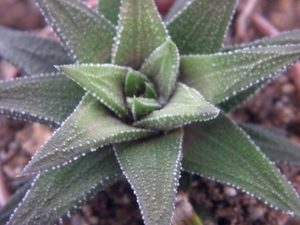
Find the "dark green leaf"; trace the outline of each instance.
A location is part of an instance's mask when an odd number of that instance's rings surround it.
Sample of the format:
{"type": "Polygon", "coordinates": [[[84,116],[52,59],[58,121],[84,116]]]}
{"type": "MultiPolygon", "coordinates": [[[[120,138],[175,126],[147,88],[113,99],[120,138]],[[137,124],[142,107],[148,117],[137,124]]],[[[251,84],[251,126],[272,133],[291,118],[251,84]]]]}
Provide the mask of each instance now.
{"type": "Polygon", "coordinates": [[[256,40],[256,41],[245,44],[243,44],[235,46],[229,46],[222,49],[223,52],[233,51],[239,49],[255,47],[260,47],[272,45],[283,45],[300,44],[300,30],[294,30],[292,31],[288,31],[280,33],[279,34],[275,36],[267,37],[260,39],[256,40]]]}
{"type": "Polygon", "coordinates": [[[160,98],[163,98],[165,103],[169,99],[175,88],[176,83],[178,75],[179,63],[179,57],[178,50],[173,42],[168,39],[165,43],[160,46],[146,59],[141,68],[140,72],[146,75],[149,79],[153,81],[153,82],[157,88],[160,98]]]}
{"type": "Polygon", "coordinates": [[[118,20],[118,16],[120,9],[120,0],[98,0],[98,10],[100,14],[104,15],[104,17],[110,21],[115,25],[117,25],[118,20]]]}
{"type": "Polygon", "coordinates": [[[58,218],[63,216],[67,212],[79,205],[81,205],[90,197],[120,179],[122,174],[111,148],[101,148],[94,152],[90,153],[67,165],[55,170],[37,176],[32,187],[21,204],[14,213],[9,223],[10,225],[31,224],[52,224],[56,222],[58,218]]]}
{"type": "Polygon", "coordinates": [[[226,100],[240,92],[264,80],[275,76],[282,69],[294,62],[300,57],[300,45],[288,45],[284,46],[273,46],[249,49],[244,49],[226,53],[219,53],[211,55],[198,55],[184,56],[181,58],[180,73],[183,82],[192,87],[196,88],[204,97],[206,99],[214,104],[216,104],[226,100]]]}
{"type": "MultiPolygon", "coordinates": [[[[150,82],[149,80],[146,76],[140,73],[133,70],[129,70],[126,76],[125,83],[125,92],[127,97],[139,96],[143,94],[146,91],[147,87],[145,86],[149,86],[148,89],[152,87],[146,84],[150,82]]],[[[148,90],[148,92],[150,91],[151,93],[151,90],[148,90]]],[[[149,92],[148,94],[150,94],[149,92]]],[[[154,94],[153,92],[152,94],[154,94]]]]}
{"type": "Polygon", "coordinates": [[[12,117],[27,121],[33,121],[57,127],[71,114],[80,101],[84,93],[83,89],[75,83],[65,76],[61,74],[55,75],[45,75],[36,77],[20,78],[10,81],[0,82],[0,113],[12,117]]]}
{"type": "Polygon", "coordinates": [[[254,85],[250,87],[245,89],[244,91],[239,92],[235,95],[230,97],[229,99],[225,100],[217,105],[223,111],[227,113],[228,112],[230,112],[236,109],[249,99],[258,91],[262,88],[273,79],[267,79],[263,81],[259,82],[261,83],[252,84],[254,85]]]}
{"type": "Polygon", "coordinates": [[[202,123],[195,123],[185,127],[184,131],[183,158],[183,168],[188,171],[228,184],[230,184],[267,202],[269,205],[281,210],[286,213],[292,215],[300,216],[300,202],[298,196],[287,180],[279,171],[253,144],[251,140],[231,121],[222,113],[214,120],[202,123]]]}
{"type": "Polygon", "coordinates": [[[178,130],[155,138],[123,144],[118,144],[114,146],[117,157],[124,174],[130,183],[135,193],[146,225],[154,225],[171,224],[171,220],[175,202],[176,192],[176,188],[178,184],[181,166],[181,154],[182,138],[183,134],[182,130],[178,130]]]}
{"type": "Polygon", "coordinates": [[[238,125],[251,137],[251,138],[260,149],[271,161],[278,163],[283,163],[300,166],[300,146],[291,142],[286,138],[277,134],[279,133],[278,128],[269,128],[257,125],[251,124],[242,123],[238,125]]]}
{"type": "MultiPolygon", "coordinates": [[[[244,44],[235,46],[231,46],[227,47],[222,50],[224,52],[233,51],[239,49],[255,47],[259,47],[273,45],[299,44],[300,42],[300,30],[295,30],[293,31],[289,31],[281,33],[276,36],[268,37],[263,38],[247,44],[244,44]]],[[[268,79],[263,82],[261,82],[258,84],[254,84],[253,86],[246,90],[239,93],[238,92],[236,96],[233,96],[229,99],[224,101],[219,104],[219,107],[223,110],[227,112],[234,110],[236,108],[246,100],[251,97],[254,93],[266,84],[272,80],[268,79]]]]}
{"type": "Polygon", "coordinates": [[[2,207],[0,209],[0,224],[6,224],[6,223],[9,219],[10,216],[17,207],[22,200],[26,193],[29,189],[31,186],[32,180],[34,179],[29,178],[10,198],[6,204],[2,207]]]}
{"type": "Polygon", "coordinates": [[[207,120],[211,119],[217,116],[219,110],[209,103],[194,89],[190,88],[183,84],[178,83],[174,93],[172,97],[168,103],[162,109],[154,111],[135,123],[138,126],[162,130],[174,129],[190,123],[194,121],[198,121],[207,120]]]}
{"type": "Polygon", "coordinates": [[[65,50],[58,42],[36,36],[29,33],[21,32],[13,30],[0,26],[0,55],[8,61],[20,69],[20,70],[28,75],[33,75],[43,73],[47,73],[58,72],[53,65],[58,64],[68,64],[74,61],[70,58],[65,50]]]}
{"type": "Polygon", "coordinates": [[[127,141],[145,137],[146,137],[154,133],[150,131],[133,127],[128,125],[111,115],[110,111],[95,98],[88,94],[87,94],[74,112],[53,135],[48,141],[34,156],[22,173],[24,174],[33,173],[50,170],[73,161],[91,151],[95,151],[99,147],[113,143],[127,141]]]}
{"type": "Polygon", "coordinates": [[[236,0],[195,0],[193,1],[189,1],[187,5],[178,15],[178,16],[172,19],[167,26],[170,35],[177,46],[181,54],[203,54],[214,53],[220,50],[222,46],[224,37],[235,7],[236,0]]]}
{"type": "Polygon", "coordinates": [[[142,96],[142,97],[149,98],[157,99],[158,95],[157,97],[156,89],[153,83],[147,82],[145,82],[145,91],[143,95],[142,96]]]}
{"type": "Polygon", "coordinates": [[[117,29],[117,36],[114,45],[112,56],[112,60],[114,64],[129,66],[135,69],[139,69],[145,59],[159,46],[164,43],[167,36],[167,32],[155,6],[153,0],[123,0],[121,3],[121,9],[119,23],[117,29]]]}
{"type": "Polygon", "coordinates": [[[125,119],[128,117],[128,112],[124,97],[124,84],[126,75],[128,68],[124,67],[120,67],[110,64],[103,65],[74,65],[60,66],[59,69],[76,82],[91,94],[102,102],[106,106],[114,112],[119,117],[125,119]]]}
{"type": "Polygon", "coordinates": [[[37,0],[37,2],[47,20],[59,37],[72,56],[78,61],[82,63],[102,63],[110,61],[112,44],[113,44],[113,38],[115,35],[115,28],[110,22],[100,15],[77,0],[37,0]]]}

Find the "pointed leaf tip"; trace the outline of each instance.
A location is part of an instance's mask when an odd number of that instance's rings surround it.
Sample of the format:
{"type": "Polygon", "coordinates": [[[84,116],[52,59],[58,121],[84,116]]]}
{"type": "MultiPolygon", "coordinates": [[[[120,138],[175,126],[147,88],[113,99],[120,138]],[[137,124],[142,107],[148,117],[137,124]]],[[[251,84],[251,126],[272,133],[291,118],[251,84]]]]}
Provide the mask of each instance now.
{"type": "Polygon", "coordinates": [[[148,130],[133,127],[124,123],[119,119],[112,115],[110,111],[95,98],[88,94],[86,94],[82,101],[72,114],[67,119],[62,125],[52,136],[46,143],[33,157],[22,173],[22,175],[55,169],[75,161],[89,152],[94,151],[98,148],[104,146],[114,143],[139,139],[153,135],[156,132],[148,130]]]}
{"type": "Polygon", "coordinates": [[[127,107],[125,103],[124,94],[124,84],[126,75],[128,68],[124,67],[120,67],[115,65],[109,64],[104,64],[100,65],[70,65],[57,67],[61,70],[69,77],[75,81],[92,95],[98,99],[106,106],[111,110],[120,118],[125,120],[129,117],[127,107]]]}
{"type": "Polygon", "coordinates": [[[141,67],[140,72],[148,76],[150,80],[152,80],[156,86],[158,90],[159,96],[167,100],[169,99],[175,88],[178,75],[179,65],[179,54],[176,45],[169,39],[156,49],[154,51],[145,61],[141,67]]]}
{"type": "Polygon", "coordinates": [[[100,14],[104,15],[104,17],[110,21],[115,25],[117,25],[118,21],[118,16],[120,8],[120,4],[121,0],[98,0],[98,10],[100,13],[100,14]]]}
{"type": "Polygon", "coordinates": [[[121,8],[119,20],[117,28],[117,36],[113,47],[112,58],[112,63],[125,66],[129,66],[135,69],[139,69],[146,58],[159,46],[164,42],[167,36],[167,32],[157,10],[153,0],[123,0],[121,3],[121,8]]]}

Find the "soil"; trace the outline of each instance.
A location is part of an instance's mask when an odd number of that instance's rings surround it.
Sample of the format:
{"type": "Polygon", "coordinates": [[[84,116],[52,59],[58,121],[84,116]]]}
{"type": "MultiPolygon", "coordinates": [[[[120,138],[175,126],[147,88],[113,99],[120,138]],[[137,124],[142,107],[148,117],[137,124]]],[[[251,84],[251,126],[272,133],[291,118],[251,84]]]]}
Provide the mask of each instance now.
{"type": "MultiPolygon", "coordinates": [[[[293,225],[300,224],[300,220],[289,217],[270,208],[260,201],[231,187],[193,175],[189,198],[191,203],[197,208],[206,207],[215,219],[216,224],[225,225],[242,224],[265,225],[269,224],[276,225],[293,225]]],[[[284,130],[284,134],[293,142],[300,143],[300,90],[297,84],[300,79],[300,75],[292,71],[284,74],[265,88],[239,109],[229,115],[236,120],[278,127],[284,130]]],[[[27,123],[9,119],[0,115],[0,206],[6,201],[9,196],[15,192],[19,179],[15,177],[27,163],[30,158],[39,148],[42,143],[49,138],[53,130],[36,123],[27,123]]],[[[127,181],[123,179],[98,194],[80,209],[73,213],[70,218],[63,219],[63,224],[82,225],[142,225],[143,223],[135,197],[127,181]]],[[[230,28],[226,42],[231,44],[250,41],[260,37],[271,31],[254,22],[251,16],[255,14],[264,16],[267,22],[281,31],[294,29],[300,27],[300,2],[296,0],[263,0],[257,1],[254,8],[242,23],[237,22],[241,16],[249,7],[253,0],[241,0],[238,6],[238,11],[230,28]]],[[[46,24],[43,20],[32,0],[0,0],[0,24],[18,29],[40,32],[46,24]]],[[[278,165],[279,169],[283,172],[298,192],[300,194],[300,167],[278,165]]],[[[0,65],[0,77],[5,80],[13,78],[19,75],[19,71],[2,59],[0,65]]],[[[212,224],[211,221],[205,224],[212,224]]]]}

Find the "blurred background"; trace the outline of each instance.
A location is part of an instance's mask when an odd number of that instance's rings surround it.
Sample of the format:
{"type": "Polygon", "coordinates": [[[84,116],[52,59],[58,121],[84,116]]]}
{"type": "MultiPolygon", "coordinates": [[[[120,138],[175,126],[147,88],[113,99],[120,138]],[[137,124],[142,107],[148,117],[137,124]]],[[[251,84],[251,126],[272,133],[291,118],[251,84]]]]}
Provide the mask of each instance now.
{"type": "MultiPolygon", "coordinates": [[[[281,129],[281,134],[296,143],[300,143],[300,65],[295,65],[280,77],[257,94],[241,108],[229,115],[240,121],[251,122],[281,129]]],[[[264,203],[255,199],[228,186],[219,184],[194,175],[190,196],[190,201],[198,207],[206,206],[215,219],[210,220],[210,224],[231,225],[235,224],[274,225],[293,225],[300,224],[299,220],[291,218],[267,207],[264,203]]],[[[279,32],[300,28],[300,0],[240,0],[224,44],[229,45],[247,42],[266,36],[275,35],[279,32]]],[[[45,126],[35,123],[27,123],[9,119],[0,115],[0,208],[18,188],[21,180],[15,176],[21,171],[31,157],[44,141],[48,139],[53,131],[45,126]]],[[[136,200],[129,185],[125,180],[121,181],[97,195],[69,218],[63,219],[63,224],[85,225],[134,225],[143,224],[136,200]]],[[[0,25],[20,30],[29,31],[45,37],[56,38],[43,19],[33,0],[0,0],[0,25]]],[[[278,165],[279,169],[283,172],[292,183],[296,190],[300,193],[300,167],[278,165]]],[[[6,61],[0,58],[0,80],[7,80],[12,79],[20,75],[19,71],[6,61]]],[[[163,17],[174,0],[156,0],[163,17]]],[[[85,0],[87,4],[93,8],[96,4],[96,0],[85,0]]]]}

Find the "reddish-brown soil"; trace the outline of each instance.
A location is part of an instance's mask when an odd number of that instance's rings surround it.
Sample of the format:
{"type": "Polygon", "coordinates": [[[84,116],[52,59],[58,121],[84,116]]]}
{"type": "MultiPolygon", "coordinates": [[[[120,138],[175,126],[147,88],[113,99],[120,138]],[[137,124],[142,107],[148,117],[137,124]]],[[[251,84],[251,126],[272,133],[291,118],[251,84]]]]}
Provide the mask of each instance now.
{"type": "MultiPolygon", "coordinates": [[[[270,225],[293,225],[300,224],[300,220],[291,218],[267,207],[264,203],[234,189],[228,186],[217,183],[198,176],[193,176],[190,191],[190,200],[197,208],[206,206],[215,219],[216,224],[225,225],[241,224],[270,225]]],[[[259,94],[257,94],[241,108],[229,115],[237,120],[275,126],[284,129],[287,137],[294,142],[300,143],[300,90],[297,84],[300,80],[300,73],[294,70],[285,74],[262,90],[259,94]]],[[[40,145],[51,135],[52,130],[44,126],[35,123],[31,124],[13,120],[0,116],[0,206],[16,190],[18,183],[16,176],[26,164],[34,152],[38,150],[40,145]]],[[[226,42],[231,43],[247,42],[273,32],[272,25],[280,31],[300,28],[300,2],[296,0],[260,0],[249,14],[245,13],[250,7],[252,0],[242,0],[238,7],[238,11],[234,18],[234,22],[231,27],[226,42]],[[253,20],[262,14],[271,28],[253,20]]],[[[98,194],[69,218],[64,220],[64,224],[81,225],[85,224],[98,225],[126,225],[143,225],[136,199],[128,183],[124,179],[98,194]]],[[[45,24],[37,10],[32,0],[0,0],[0,24],[23,30],[34,29],[39,32],[45,24]]],[[[280,169],[292,183],[296,190],[300,193],[300,167],[278,165],[280,169]]],[[[18,75],[18,71],[5,61],[0,60],[0,73],[1,79],[9,79],[18,75]]]]}

